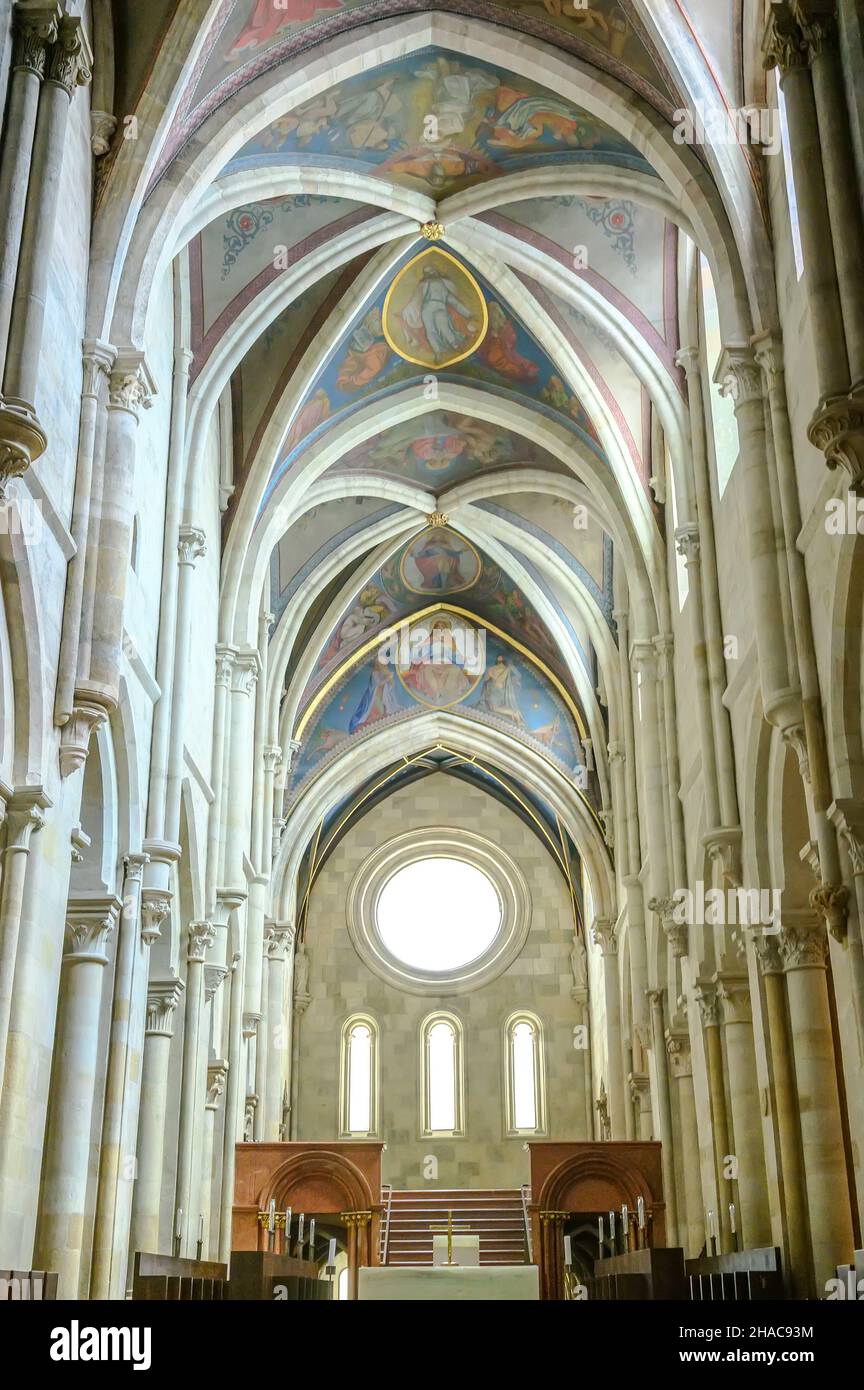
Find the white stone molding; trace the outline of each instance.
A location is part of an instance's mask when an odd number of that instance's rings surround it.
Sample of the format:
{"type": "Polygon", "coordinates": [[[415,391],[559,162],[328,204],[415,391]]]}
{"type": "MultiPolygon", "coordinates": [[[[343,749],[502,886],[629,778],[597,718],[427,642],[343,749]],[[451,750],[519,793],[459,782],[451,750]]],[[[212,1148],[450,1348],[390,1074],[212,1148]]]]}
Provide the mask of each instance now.
{"type": "Polygon", "coordinates": [[[101,965],[108,964],[107,947],[117,923],[122,904],[120,900],[112,895],[89,897],[77,897],[70,899],[66,909],[66,949],[64,960],[73,965],[90,962],[101,965]]]}
{"type": "Polygon", "coordinates": [[[183,982],[176,978],[161,980],[151,980],[148,984],[145,1036],[172,1037],[175,1011],[182,997],[185,987],[183,982]]]}
{"type": "Polygon", "coordinates": [[[63,726],[61,734],[61,742],[59,754],[61,777],[65,779],[84,765],[88,755],[93,732],[107,722],[108,716],[106,709],[102,706],[87,702],[75,703],[71,717],[63,726]]]}

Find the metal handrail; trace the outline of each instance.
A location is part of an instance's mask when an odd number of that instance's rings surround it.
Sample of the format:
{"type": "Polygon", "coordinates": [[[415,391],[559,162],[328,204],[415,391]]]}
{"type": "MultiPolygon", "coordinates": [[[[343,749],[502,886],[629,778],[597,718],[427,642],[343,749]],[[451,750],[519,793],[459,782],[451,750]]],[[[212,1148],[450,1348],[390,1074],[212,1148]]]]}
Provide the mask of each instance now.
{"type": "Polygon", "coordinates": [[[530,1222],[528,1211],[528,1204],[531,1199],[531,1192],[530,1185],[523,1184],[521,1187],[521,1193],[523,1213],[523,1217],[525,1229],[525,1238],[529,1264],[533,1262],[533,1249],[530,1222]]]}
{"type": "Polygon", "coordinates": [[[383,1235],[382,1236],[381,1265],[387,1265],[392,1199],[392,1184],[382,1184],[381,1189],[382,1196],[385,1206],[383,1235]]]}

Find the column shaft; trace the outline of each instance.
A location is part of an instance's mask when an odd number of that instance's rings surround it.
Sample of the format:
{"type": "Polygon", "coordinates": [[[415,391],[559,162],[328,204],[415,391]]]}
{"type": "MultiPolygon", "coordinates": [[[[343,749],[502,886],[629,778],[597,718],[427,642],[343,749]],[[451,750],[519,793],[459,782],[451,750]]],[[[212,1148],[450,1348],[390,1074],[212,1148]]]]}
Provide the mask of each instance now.
{"type": "Polygon", "coordinates": [[[164,1179],[163,1164],[171,1046],[174,1012],[185,988],[180,980],[168,979],[164,981],[151,981],[148,989],[137,1147],[137,1178],[134,1192],[130,1252],[169,1253],[170,1246],[160,1246],[160,1217],[162,1186],[164,1179]]]}

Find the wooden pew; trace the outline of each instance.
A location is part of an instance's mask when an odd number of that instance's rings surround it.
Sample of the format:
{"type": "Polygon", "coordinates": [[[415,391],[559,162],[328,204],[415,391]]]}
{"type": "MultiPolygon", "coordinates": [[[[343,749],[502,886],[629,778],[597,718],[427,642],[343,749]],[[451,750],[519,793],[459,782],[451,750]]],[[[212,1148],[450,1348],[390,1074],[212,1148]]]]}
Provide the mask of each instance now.
{"type": "Polygon", "coordinates": [[[273,1252],[236,1250],[231,1252],[230,1281],[227,1297],[231,1300],[302,1301],[327,1300],[332,1297],[332,1281],[318,1279],[318,1264],[273,1252]]]}
{"type": "Polygon", "coordinates": [[[753,1301],[782,1300],[785,1295],[783,1283],[779,1248],[766,1247],[703,1257],[686,1261],[686,1270],[690,1287],[690,1296],[693,1301],[753,1301]]]}

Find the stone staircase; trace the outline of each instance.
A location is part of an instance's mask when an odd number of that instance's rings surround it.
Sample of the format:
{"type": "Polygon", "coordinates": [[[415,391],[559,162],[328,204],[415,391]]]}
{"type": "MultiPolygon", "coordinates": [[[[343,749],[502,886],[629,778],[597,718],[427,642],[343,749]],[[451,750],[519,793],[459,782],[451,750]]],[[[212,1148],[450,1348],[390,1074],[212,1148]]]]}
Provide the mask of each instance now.
{"type": "Polygon", "coordinates": [[[485,1265],[520,1265],[527,1262],[522,1196],[519,1189],[425,1189],[421,1190],[393,1190],[390,1196],[389,1238],[384,1252],[386,1220],[382,1223],[381,1262],[393,1266],[431,1266],[433,1257],[433,1225],[446,1231],[448,1210],[453,1212],[454,1234],[474,1234],[480,1236],[480,1264],[485,1265]]]}

